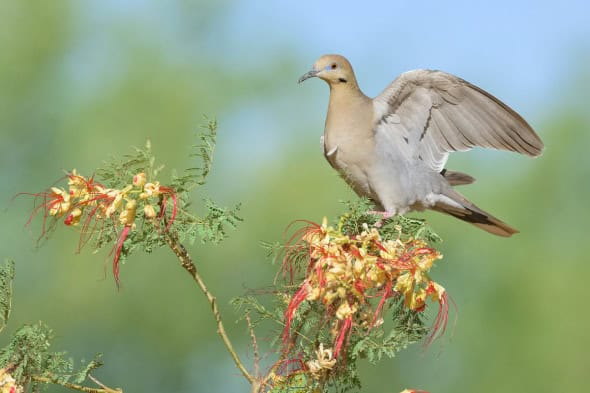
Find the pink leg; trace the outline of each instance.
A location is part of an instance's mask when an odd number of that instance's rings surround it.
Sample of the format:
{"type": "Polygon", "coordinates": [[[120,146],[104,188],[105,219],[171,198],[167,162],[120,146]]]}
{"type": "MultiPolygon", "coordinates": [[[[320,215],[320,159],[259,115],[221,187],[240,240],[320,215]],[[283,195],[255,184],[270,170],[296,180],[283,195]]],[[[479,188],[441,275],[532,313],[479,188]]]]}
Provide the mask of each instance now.
{"type": "Polygon", "coordinates": [[[375,223],[375,227],[378,228],[382,227],[383,221],[394,216],[394,214],[390,212],[384,211],[367,211],[368,214],[372,214],[377,215],[382,217],[380,220],[375,223]]]}

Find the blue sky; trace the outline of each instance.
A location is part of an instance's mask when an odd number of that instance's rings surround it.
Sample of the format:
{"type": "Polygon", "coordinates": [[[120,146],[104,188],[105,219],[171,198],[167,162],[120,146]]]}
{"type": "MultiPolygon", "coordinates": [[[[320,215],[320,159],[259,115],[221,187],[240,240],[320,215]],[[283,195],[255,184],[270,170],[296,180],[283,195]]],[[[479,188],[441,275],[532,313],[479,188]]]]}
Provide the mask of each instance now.
{"type": "Polygon", "coordinates": [[[210,40],[212,52],[219,56],[219,61],[229,67],[247,67],[259,70],[274,62],[278,54],[291,56],[294,63],[285,78],[281,93],[268,101],[260,100],[218,114],[228,129],[242,129],[241,135],[233,139],[232,149],[255,148],[261,161],[273,160],[273,152],[286,149],[284,134],[306,129],[313,141],[321,135],[329,91],[320,81],[311,81],[298,87],[294,81],[310,68],[316,58],[325,53],[339,53],[347,56],[354,66],[361,87],[368,96],[375,96],[400,73],[410,69],[427,68],[440,69],[457,75],[489,91],[519,112],[537,129],[554,115],[553,111],[571,102],[565,96],[567,88],[571,93],[572,75],[581,59],[590,60],[590,2],[578,0],[552,1],[407,1],[315,1],[283,1],[256,3],[242,1],[229,6],[210,40]],[[294,104],[298,115],[296,124],[285,124],[283,119],[293,116],[294,104]]]}
{"type": "MultiPolygon", "coordinates": [[[[348,57],[354,66],[360,83],[367,95],[375,96],[402,71],[418,68],[435,68],[456,74],[489,90],[527,115],[535,114],[558,101],[562,83],[566,82],[577,60],[590,57],[590,2],[582,0],[545,1],[464,1],[458,0],[436,1],[327,1],[323,0],[237,2],[200,2],[193,14],[198,15],[200,8],[215,9],[215,19],[190,19],[194,26],[187,28],[185,23],[177,23],[189,7],[182,3],[168,3],[146,0],[124,3],[110,0],[79,8],[84,15],[80,23],[92,52],[98,51],[94,58],[108,58],[110,62],[117,56],[102,56],[100,50],[109,50],[103,36],[113,21],[119,19],[130,29],[146,29],[150,40],[160,41],[171,53],[171,57],[189,62],[192,56],[209,56],[221,66],[263,69],[281,55],[289,55],[303,74],[322,53],[339,53],[348,57]]],[[[297,79],[298,75],[286,75],[286,82],[297,79]]]]}
{"type": "Polygon", "coordinates": [[[368,95],[376,95],[399,73],[412,68],[436,68],[457,74],[468,80],[495,89],[496,93],[526,111],[535,112],[541,106],[552,103],[552,94],[567,77],[561,74],[568,71],[579,52],[590,52],[590,2],[581,0],[549,1],[405,1],[325,1],[269,2],[255,7],[249,2],[240,2],[227,16],[224,36],[233,57],[264,61],[278,50],[295,50],[302,64],[311,65],[316,57],[324,53],[340,53],[346,55],[354,65],[361,84],[368,95]]]}
{"type": "Polygon", "coordinates": [[[144,0],[124,3],[109,0],[80,7],[79,31],[82,42],[73,56],[71,75],[77,76],[81,86],[100,87],[109,77],[108,73],[121,69],[119,62],[127,55],[118,44],[117,30],[133,31],[139,38],[168,52],[166,61],[189,64],[204,59],[220,67],[253,70],[258,76],[267,69],[276,72],[277,62],[290,61],[282,81],[277,81],[273,91],[266,95],[253,90],[251,98],[232,105],[210,108],[195,108],[195,113],[216,114],[224,130],[240,130],[233,137],[228,151],[257,150],[256,159],[262,163],[276,158],[273,152],[281,151],[290,141],[285,135],[305,130],[315,142],[321,133],[328,99],[328,89],[318,80],[298,86],[296,81],[323,53],[341,53],[351,60],[362,88],[367,95],[375,96],[400,73],[415,68],[440,69],[457,75],[489,91],[519,112],[536,128],[552,117],[553,111],[573,102],[566,95],[577,89],[583,102],[586,89],[575,86],[572,76],[590,61],[590,2],[581,0],[547,1],[396,1],[256,1],[184,3],[144,0]],[[88,59],[81,68],[75,63],[78,58],[88,59]],[[284,123],[295,114],[298,121],[284,123]]]}

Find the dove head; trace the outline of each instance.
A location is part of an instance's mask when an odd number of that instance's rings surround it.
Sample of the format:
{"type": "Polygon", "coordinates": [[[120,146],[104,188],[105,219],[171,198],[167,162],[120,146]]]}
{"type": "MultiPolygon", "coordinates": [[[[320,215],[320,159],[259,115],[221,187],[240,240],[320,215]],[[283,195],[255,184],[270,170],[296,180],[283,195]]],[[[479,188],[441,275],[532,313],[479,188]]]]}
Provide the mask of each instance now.
{"type": "Polygon", "coordinates": [[[317,77],[327,82],[331,87],[343,85],[352,86],[357,86],[355,76],[351,65],[345,57],[338,55],[324,55],[317,60],[310,71],[305,74],[299,79],[299,83],[313,77],[317,77]]]}

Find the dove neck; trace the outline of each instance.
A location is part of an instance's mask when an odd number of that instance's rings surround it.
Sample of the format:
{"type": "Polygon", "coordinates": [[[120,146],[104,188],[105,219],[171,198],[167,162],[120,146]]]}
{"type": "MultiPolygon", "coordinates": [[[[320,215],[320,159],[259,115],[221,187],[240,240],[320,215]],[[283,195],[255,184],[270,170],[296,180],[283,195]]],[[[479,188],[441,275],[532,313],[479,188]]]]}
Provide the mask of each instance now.
{"type": "Polygon", "coordinates": [[[356,112],[359,108],[370,103],[371,99],[362,93],[355,81],[350,81],[347,85],[342,84],[334,85],[330,84],[330,95],[328,112],[352,113],[348,111],[356,112]]]}
{"type": "Polygon", "coordinates": [[[330,89],[331,95],[336,94],[340,94],[354,96],[358,95],[363,96],[365,95],[362,92],[359,87],[354,74],[345,79],[341,79],[333,80],[328,81],[330,89]]]}
{"type": "Polygon", "coordinates": [[[358,89],[345,89],[338,87],[331,90],[326,120],[325,133],[326,140],[325,145],[329,150],[338,145],[341,150],[346,147],[341,146],[345,140],[353,140],[358,136],[366,134],[367,130],[371,130],[371,123],[373,115],[373,111],[372,100],[366,96],[358,89]]]}

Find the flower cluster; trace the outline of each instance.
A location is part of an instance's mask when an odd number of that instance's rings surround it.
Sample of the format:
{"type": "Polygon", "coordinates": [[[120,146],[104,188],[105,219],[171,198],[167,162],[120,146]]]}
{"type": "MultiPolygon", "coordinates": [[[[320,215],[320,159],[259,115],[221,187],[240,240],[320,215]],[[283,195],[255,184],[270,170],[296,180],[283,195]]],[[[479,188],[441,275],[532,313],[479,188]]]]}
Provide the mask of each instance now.
{"type": "Polygon", "coordinates": [[[16,384],[16,381],[5,367],[4,369],[0,369],[0,393],[23,393],[23,387],[16,384]]]}
{"type": "Polygon", "coordinates": [[[148,181],[146,174],[142,172],[134,175],[131,183],[120,189],[109,188],[95,181],[93,177],[87,178],[81,175],[74,169],[66,174],[68,188],[53,187],[42,193],[32,194],[35,198],[35,207],[27,225],[29,225],[38,213],[43,212],[42,237],[47,232],[47,220],[51,219],[52,226],[61,218],[65,226],[80,227],[80,239],[79,248],[83,247],[94,234],[102,232],[109,223],[117,232],[117,239],[113,247],[114,256],[113,261],[113,271],[116,283],[119,284],[119,262],[124,243],[130,232],[136,229],[136,218],[142,217],[159,226],[161,221],[166,221],[166,232],[174,221],[177,210],[177,198],[173,189],[163,186],[157,181],[148,181]],[[166,216],[166,209],[168,198],[172,201],[172,212],[166,216]]]}
{"type": "Polygon", "coordinates": [[[318,379],[335,366],[336,360],[333,356],[333,352],[331,348],[324,349],[323,343],[320,343],[319,347],[315,352],[316,358],[305,363],[310,372],[313,378],[318,379]]]}
{"type": "MultiPolygon", "coordinates": [[[[344,234],[341,228],[332,228],[324,218],[322,225],[312,224],[304,231],[301,244],[308,250],[308,263],[304,280],[290,299],[284,315],[285,328],[283,338],[287,350],[292,339],[290,330],[295,313],[303,302],[316,303],[322,307],[331,326],[330,332],[333,338],[333,356],[321,347],[317,362],[325,366],[343,352],[353,329],[368,332],[383,322],[381,314],[387,300],[399,296],[404,297],[404,306],[419,313],[425,309],[427,299],[438,302],[440,306],[436,322],[428,341],[429,343],[446,324],[448,309],[447,297],[444,288],[430,279],[428,273],[436,260],[441,258],[439,251],[428,247],[423,240],[410,238],[403,241],[401,236],[395,239],[383,240],[377,228],[364,224],[361,234],[344,234]]],[[[317,369],[316,363],[307,363],[310,369],[317,369]]],[[[287,265],[290,261],[290,253],[284,258],[287,265]]],[[[335,364],[329,363],[330,368],[335,364]]]]}

